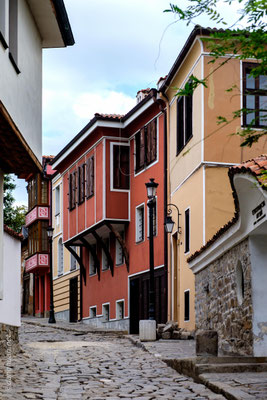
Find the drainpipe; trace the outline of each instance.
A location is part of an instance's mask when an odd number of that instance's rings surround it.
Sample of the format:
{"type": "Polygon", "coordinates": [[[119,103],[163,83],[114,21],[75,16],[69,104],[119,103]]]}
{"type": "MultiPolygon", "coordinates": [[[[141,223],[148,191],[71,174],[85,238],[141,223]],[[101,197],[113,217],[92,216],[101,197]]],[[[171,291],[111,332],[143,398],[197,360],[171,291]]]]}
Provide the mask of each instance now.
{"type": "MultiPolygon", "coordinates": [[[[82,321],[83,311],[83,279],[81,265],[80,268],[80,317],[79,321],[82,321]]],[[[83,262],[83,247],[80,247],[80,256],[83,262]]]]}

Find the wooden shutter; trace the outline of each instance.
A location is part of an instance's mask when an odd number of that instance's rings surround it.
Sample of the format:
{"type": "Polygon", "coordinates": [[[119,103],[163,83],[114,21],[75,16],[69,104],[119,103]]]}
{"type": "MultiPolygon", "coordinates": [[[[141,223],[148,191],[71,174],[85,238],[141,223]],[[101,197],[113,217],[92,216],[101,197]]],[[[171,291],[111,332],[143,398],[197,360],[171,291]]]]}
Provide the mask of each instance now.
{"type": "Polygon", "coordinates": [[[78,196],[76,197],[78,197],[77,201],[78,199],[78,204],[82,203],[81,202],[81,187],[80,182],[81,184],[80,180],[81,182],[81,169],[82,168],[78,167],[77,174],[77,192],[78,196]]]}
{"type": "Polygon", "coordinates": [[[90,196],[89,192],[90,182],[90,159],[91,158],[87,159],[86,164],[86,195],[88,199],[90,196]]]}
{"type": "Polygon", "coordinates": [[[151,129],[150,128],[151,135],[151,162],[155,161],[157,157],[157,119],[155,119],[150,123],[151,129]]]}
{"type": "Polygon", "coordinates": [[[69,196],[69,208],[71,211],[72,207],[72,202],[73,204],[72,197],[73,194],[72,189],[72,174],[70,174],[69,177],[69,194],[68,192],[69,196]]]}
{"type": "Polygon", "coordinates": [[[72,178],[72,208],[75,208],[76,204],[76,191],[77,187],[76,189],[77,183],[77,175],[76,170],[74,173],[73,171],[72,178]]]}
{"type": "Polygon", "coordinates": [[[140,163],[139,168],[144,167],[145,161],[145,128],[143,127],[140,131],[140,163]]]}
{"type": "Polygon", "coordinates": [[[178,98],[177,103],[177,154],[181,151],[184,146],[184,97],[182,96],[178,98]]]}
{"type": "Polygon", "coordinates": [[[90,196],[93,196],[94,194],[94,157],[93,155],[90,159],[90,196]]]}
{"type": "Polygon", "coordinates": [[[151,123],[150,123],[145,127],[146,137],[146,149],[145,153],[146,157],[145,161],[148,166],[151,162],[151,144],[152,146],[151,139],[151,123]]]}
{"type": "Polygon", "coordinates": [[[185,144],[187,143],[192,136],[192,99],[193,101],[192,95],[188,95],[190,96],[185,96],[185,101],[184,99],[185,107],[185,144]]]}

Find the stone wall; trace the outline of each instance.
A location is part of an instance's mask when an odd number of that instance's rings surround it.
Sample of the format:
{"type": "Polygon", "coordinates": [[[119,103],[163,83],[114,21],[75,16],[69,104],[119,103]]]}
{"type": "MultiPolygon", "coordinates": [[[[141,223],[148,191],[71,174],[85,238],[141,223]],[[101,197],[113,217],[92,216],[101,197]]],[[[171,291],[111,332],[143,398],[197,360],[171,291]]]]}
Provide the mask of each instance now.
{"type": "Polygon", "coordinates": [[[19,349],[19,348],[18,327],[4,324],[0,324],[0,356],[9,356],[7,355],[15,354],[19,349]]]}
{"type": "Polygon", "coordinates": [[[195,305],[196,311],[196,329],[205,330],[209,329],[218,331],[219,347],[219,354],[228,354],[253,355],[252,312],[251,287],[251,267],[248,238],[246,239],[231,249],[204,269],[195,275],[196,295],[195,305]],[[243,271],[243,275],[242,280],[240,274],[240,270],[243,271]]]}

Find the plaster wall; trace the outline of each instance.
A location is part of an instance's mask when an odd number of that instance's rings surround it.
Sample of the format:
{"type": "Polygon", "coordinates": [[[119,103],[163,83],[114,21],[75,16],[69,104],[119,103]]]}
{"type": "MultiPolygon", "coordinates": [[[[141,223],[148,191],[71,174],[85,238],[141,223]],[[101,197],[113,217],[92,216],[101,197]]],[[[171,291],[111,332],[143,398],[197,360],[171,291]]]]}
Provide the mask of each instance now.
{"type": "MultiPolygon", "coordinates": [[[[195,289],[195,282],[194,275],[188,266],[187,261],[188,257],[201,247],[203,238],[203,176],[204,170],[202,167],[194,174],[191,177],[171,198],[171,202],[177,205],[181,214],[180,219],[181,234],[178,235],[177,252],[177,260],[175,263],[175,253],[173,247],[172,266],[173,269],[177,268],[178,270],[177,275],[178,299],[173,299],[173,306],[178,308],[177,312],[179,327],[189,330],[193,330],[195,326],[195,311],[194,307],[195,289]],[[190,210],[190,251],[185,254],[185,211],[189,208],[190,210]],[[190,321],[184,321],[184,293],[186,290],[190,290],[190,321]]],[[[176,223],[175,227],[177,228],[177,215],[174,210],[172,216],[176,223]]],[[[170,273],[173,275],[174,271],[170,273]]]]}
{"type": "MultiPolygon", "coordinates": [[[[42,150],[42,134],[41,130],[42,116],[42,49],[41,38],[27,4],[26,0],[22,0],[18,2],[18,61],[17,66],[21,72],[18,75],[9,58],[9,50],[0,45],[0,54],[1,76],[5,78],[0,79],[0,100],[4,105],[13,120],[34,153],[41,162],[42,150]]],[[[8,25],[5,38],[8,45],[9,42],[8,35],[8,25]]]]}
{"type": "Polygon", "coordinates": [[[20,284],[21,272],[21,242],[4,232],[3,235],[3,297],[0,301],[0,323],[6,324],[14,326],[20,326],[21,323],[20,318],[20,296],[21,288],[20,284]]]}
{"type": "Polygon", "coordinates": [[[267,356],[267,310],[266,306],[267,300],[266,284],[267,280],[267,267],[266,263],[267,257],[267,235],[257,235],[253,236],[250,236],[249,241],[251,257],[252,271],[252,293],[253,315],[253,356],[267,356]]]}

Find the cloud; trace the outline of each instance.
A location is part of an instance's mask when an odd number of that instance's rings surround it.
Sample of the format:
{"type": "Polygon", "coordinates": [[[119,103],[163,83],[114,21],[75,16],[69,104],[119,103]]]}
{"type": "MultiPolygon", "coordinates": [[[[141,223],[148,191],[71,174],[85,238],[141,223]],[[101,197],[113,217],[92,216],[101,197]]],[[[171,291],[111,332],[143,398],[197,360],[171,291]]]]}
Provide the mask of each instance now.
{"type": "Polygon", "coordinates": [[[96,93],[84,93],[79,96],[73,105],[73,109],[76,115],[81,118],[91,119],[96,112],[102,113],[125,114],[136,105],[136,99],[129,96],[121,92],[109,91],[104,92],[96,93]]]}

